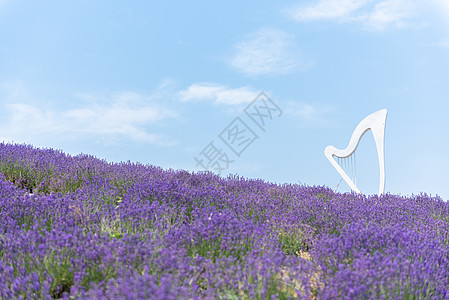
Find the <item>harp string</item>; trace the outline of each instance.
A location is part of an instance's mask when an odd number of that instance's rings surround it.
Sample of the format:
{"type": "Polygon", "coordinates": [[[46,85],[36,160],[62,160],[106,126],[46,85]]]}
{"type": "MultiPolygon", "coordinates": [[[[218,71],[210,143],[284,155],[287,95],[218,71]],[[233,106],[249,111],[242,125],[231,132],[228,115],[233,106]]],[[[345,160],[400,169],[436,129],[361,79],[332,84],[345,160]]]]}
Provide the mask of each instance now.
{"type": "MultiPolygon", "coordinates": [[[[357,167],[356,160],[357,162],[356,155],[356,151],[354,151],[350,156],[346,157],[337,157],[337,161],[340,166],[341,166],[351,179],[354,183],[356,186],[357,184],[357,167]]],[[[339,186],[342,180],[342,178],[339,183],[337,185],[337,190],[339,186]]]]}

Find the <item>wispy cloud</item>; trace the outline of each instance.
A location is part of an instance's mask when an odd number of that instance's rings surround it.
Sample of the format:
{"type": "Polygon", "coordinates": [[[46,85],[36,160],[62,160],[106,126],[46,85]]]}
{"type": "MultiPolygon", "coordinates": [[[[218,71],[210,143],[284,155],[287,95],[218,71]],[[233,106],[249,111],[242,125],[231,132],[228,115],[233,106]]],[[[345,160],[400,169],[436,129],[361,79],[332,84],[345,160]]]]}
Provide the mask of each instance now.
{"type": "Polygon", "coordinates": [[[84,100],[85,104],[75,108],[62,110],[42,108],[36,105],[25,103],[10,103],[4,105],[9,117],[6,123],[0,127],[0,136],[11,141],[20,140],[34,142],[40,137],[58,139],[69,139],[73,140],[93,138],[108,143],[122,142],[129,140],[165,146],[174,145],[175,141],[161,134],[148,132],[146,127],[164,120],[177,117],[177,113],[172,110],[162,107],[148,100],[147,96],[131,92],[123,92],[108,96],[104,96],[92,94],[79,94],[78,98],[84,100]]]}
{"type": "Polygon", "coordinates": [[[436,1],[438,10],[440,14],[438,15],[442,16],[442,18],[446,25],[447,26],[449,27],[449,1],[447,0],[433,0],[436,1]]]}
{"type": "Polygon", "coordinates": [[[449,48],[449,39],[444,39],[446,40],[443,40],[436,44],[438,46],[446,48],[449,48]]]}
{"type": "Polygon", "coordinates": [[[449,38],[445,38],[447,39],[441,39],[440,41],[431,43],[425,43],[422,45],[426,46],[437,47],[445,48],[449,48],[449,38]]]}
{"type": "Polygon", "coordinates": [[[298,6],[293,9],[289,11],[290,15],[298,21],[310,21],[322,19],[336,19],[350,16],[354,12],[362,7],[366,4],[373,1],[371,0],[322,0],[317,3],[310,5],[304,5],[298,6]]]}
{"type": "Polygon", "coordinates": [[[378,31],[383,31],[392,28],[404,27],[410,24],[410,20],[418,14],[421,0],[328,0],[319,0],[318,3],[300,5],[286,11],[291,17],[300,22],[306,22],[318,20],[334,20],[344,23],[359,23],[366,29],[378,31]]]}
{"type": "Polygon", "coordinates": [[[191,85],[186,89],[179,92],[179,96],[180,100],[184,102],[191,101],[209,101],[215,104],[233,105],[237,105],[249,103],[254,100],[260,91],[256,91],[249,87],[242,87],[233,89],[228,87],[224,85],[220,85],[212,83],[196,83],[191,85]]]}
{"type": "Polygon", "coordinates": [[[446,13],[449,17],[449,1],[445,0],[436,0],[439,5],[440,5],[441,9],[443,9],[444,13],[446,13]]]}
{"type": "Polygon", "coordinates": [[[405,0],[390,0],[388,1],[383,1],[375,5],[374,9],[367,15],[364,21],[362,17],[362,22],[365,22],[366,26],[375,30],[382,31],[390,27],[396,27],[398,28],[407,26],[409,19],[413,17],[417,14],[418,8],[417,3],[413,1],[405,0]]]}
{"type": "Polygon", "coordinates": [[[285,103],[285,107],[284,111],[285,115],[290,115],[294,117],[299,119],[300,122],[298,124],[303,127],[314,126],[325,127],[330,126],[331,122],[327,116],[330,112],[334,111],[335,108],[329,105],[321,104],[313,104],[304,102],[292,101],[288,101],[285,103]]]}
{"type": "Polygon", "coordinates": [[[293,36],[286,33],[284,31],[272,29],[262,29],[249,35],[246,40],[238,43],[234,46],[236,52],[229,63],[239,71],[248,75],[253,75],[276,74],[276,75],[285,74],[300,70],[304,70],[313,65],[313,60],[305,57],[301,55],[299,50],[295,46],[293,40],[293,36]]]}

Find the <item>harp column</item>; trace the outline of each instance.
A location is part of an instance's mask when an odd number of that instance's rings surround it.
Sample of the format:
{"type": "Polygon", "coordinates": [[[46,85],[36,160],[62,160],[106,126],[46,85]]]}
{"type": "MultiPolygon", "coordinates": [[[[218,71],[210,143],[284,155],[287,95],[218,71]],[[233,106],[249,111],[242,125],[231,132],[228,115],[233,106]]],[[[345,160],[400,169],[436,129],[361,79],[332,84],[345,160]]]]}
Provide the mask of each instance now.
{"type": "Polygon", "coordinates": [[[352,135],[348,145],[345,149],[338,149],[333,146],[326,146],[324,153],[325,155],[341,176],[353,191],[360,193],[360,191],[353,181],[335,160],[333,156],[340,158],[347,158],[354,154],[361,138],[368,130],[372,131],[377,150],[378,156],[380,174],[379,183],[379,190],[378,195],[384,194],[385,180],[384,147],[384,143],[385,129],[387,113],[387,109],[383,109],[369,115],[358,124],[352,135]]]}

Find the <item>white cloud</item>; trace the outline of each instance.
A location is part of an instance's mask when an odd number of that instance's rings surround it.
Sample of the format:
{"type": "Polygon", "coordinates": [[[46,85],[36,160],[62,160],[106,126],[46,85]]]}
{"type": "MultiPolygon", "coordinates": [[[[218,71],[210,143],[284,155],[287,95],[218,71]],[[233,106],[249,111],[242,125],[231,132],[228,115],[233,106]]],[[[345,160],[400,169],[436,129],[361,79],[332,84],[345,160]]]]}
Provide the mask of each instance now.
{"type": "Polygon", "coordinates": [[[91,138],[99,139],[108,143],[129,140],[166,146],[176,143],[161,134],[149,133],[144,126],[154,124],[166,119],[178,117],[176,113],[171,110],[152,103],[145,102],[146,96],[135,93],[125,92],[108,97],[91,94],[79,94],[79,98],[87,99],[87,105],[71,109],[59,110],[42,108],[38,106],[25,103],[10,103],[5,105],[9,117],[7,123],[0,128],[0,136],[5,137],[10,141],[35,141],[40,137],[59,139],[69,139],[73,140],[91,138]]]}
{"type": "Polygon", "coordinates": [[[449,1],[447,0],[437,0],[437,2],[447,15],[449,16],[449,1]]]}
{"type": "Polygon", "coordinates": [[[437,43],[438,46],[446,48],[449,48],[449,39],[445,39],[447,40],[442,40],[441,42],[437,43]]]}
{"type": "Polygon", "coordinates": [[[24,98],[29,98],[29,96],[25,87],[24,83],[20,81],[5,81],[0,83],[0,93],[2,100],[13,101],[17,99],[24,98]]]}
{"type": "Polygon", "coordinates": [[[339,18],[346,17],[366,4],[373,1],[371,0],[322,0],[314,5],[309,5],[297,7],[289,12],[292,17],[298,21],[310,21],[320,19],[334,19],[339,18]]]}
{"type": "Polygon", "coordinates": [[[288,14],[297,21],[302,22],[327,19],[328,20],[335,20],[339,22],[351,22],[360,23],[366,29],[379,31],[383,31],[389,28],[396,27],[403,27],[408,25],[411,18],[417,15],[419,11],[419,5],[422,0],[331,0],[320,0],[317,4],[301,5],[289,10],[288,14]]]}
{"type": "Polygon", "coordinates": [[[432,43],[427,43],[423,45],[427,46],[436,47],[449,48],[449,39],[443,39],[438,42],[432,43]]]}
{"type": "Polygon", "coordinates": [[[301,56],[298,50],[295,49],[292,36],[280,30],[268,29],[262,29],[249,35],[245,41],[240,42],[235,45],[235,54],[230,62],[232,66],[241,72],[248,75],[278,74],[285,74],[299,70],[305,70],[313,64],[312,60],[301,56]]]}
{"type": "Polygon", "coordinates": [[[449,27],[449,0],[435,0],[437,9],[438,9],[439,15],[442,19],[444,24],[449,27]]]}
{"type": "Polygon", "coordinates": [[[417,5],[413,1],[403,0],[390,0],[388,1],[384,1],[375,5],[374,9],[368,15],[364,21],[366,26],[375,30],[382,31],[390,27],[403,27],[407,25],[407,21],[417,13],[417,5]]]}
{"type": "Polygon", "coordinates": [[[179,92],[180,100],[184,102],[191,101],[205,100],[210,101],[215,104],[236,105],[244,104],[249,103],[254,100],[257,96],[259,92],[252,89],[248,87],[242,87],[234,89],[231,89],[226,86],[210,83],[195,83],[190,86],[185,90],[179,92]]]}
{"type": "Polygon", "coordinates": [[[332,122],[325,116],[334,110],[332,106],[320,104],[312,104],[303,102],[291,101],[287,101],[284,111],[285,115],[290,115],[298,118],[300,122],[298,124],[303,127],[312,125],[325,127],[329,126],[332,122]]]}

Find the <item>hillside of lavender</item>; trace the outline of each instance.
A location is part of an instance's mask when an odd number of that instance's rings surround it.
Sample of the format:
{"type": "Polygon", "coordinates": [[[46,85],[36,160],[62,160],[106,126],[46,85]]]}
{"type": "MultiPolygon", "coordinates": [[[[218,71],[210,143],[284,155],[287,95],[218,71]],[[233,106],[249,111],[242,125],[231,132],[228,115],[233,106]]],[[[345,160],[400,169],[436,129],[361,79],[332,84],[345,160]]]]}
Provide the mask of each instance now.
{"type": "Polygon", "coordinates": [[[111,163],[86,154],[71,156],[55,149],[40,149],[29,145],[0,143],[0,299],[449,299],[449,205],[440,198],[424,194],[407,196],[387,194],[380,197],[349,193],[337,193],[326,187],[289,184],[280,185],[260,180],[250,180],[235,175],[222,178],[212,173],[165,170],[155,166],[129,162],[111,163]]]}

